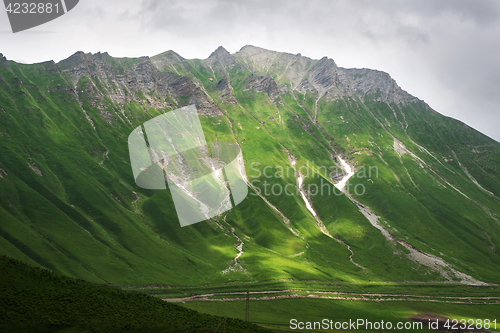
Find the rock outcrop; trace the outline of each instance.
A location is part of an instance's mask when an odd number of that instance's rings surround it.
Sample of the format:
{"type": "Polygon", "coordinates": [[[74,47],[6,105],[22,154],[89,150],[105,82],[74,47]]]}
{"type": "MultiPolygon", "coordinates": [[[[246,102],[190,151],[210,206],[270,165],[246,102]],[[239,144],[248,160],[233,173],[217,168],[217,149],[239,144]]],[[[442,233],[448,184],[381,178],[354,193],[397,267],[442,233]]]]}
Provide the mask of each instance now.
{"type": "MultiPolygon", "coordinates": [[[[216,94],[229,104],[237,104],[238,100],[234,96],[229,73],[235,70],[248,70],[252,73],[246,80],[245,90],[253,90],[266,93],[275,104],[282,94],[287,94],[293,91],[304,93],[310,92],[330,100],[340,99],[346,96],[362,98],[366,96],[385,102],[405,103],[418,100],[402,90],[387,73],[366,69],[346,69],[339,67],[333,60],[325,57],[317,61],[298,54],[281,53],[247,45],[233,55],[221,46],[214,51],[207,59],[199,61],[186,60],[171,50],[153,57],[129,58],[113,58],[107,53],[89,54],[78,52],[57,64],[51,63],[41,69],[60,72],[68,78],[72,86],[56,88],[61,91],[72,91],[78,94],[85,93],[97,108],[105,100],[104,95],[121,109],[125,103],[134,101],[142,105],[159,109],[170,109],[192,104],[196,105],[201,115],[215,116],[223,114],[220,107],[214,102],[202,82],[189,74],[194,67],[209,69],[210,76],[216,94]]],[[[0,62],[9,65],[4,57],[0,54],[0,62]]]]}
{"type": "Polygon", "coordinates": [[[266,92],[271,99],[274,100],[279,97],[279,92],[278,87],[274,79],[270,75],[262,76],[258,76],[252,75],[247,79],[250,81],[243,90],[248,90],[252,89],[258,92],[266,92]]]}
{"type": "Polygon", "coordinates": [[[219,81],[216,85],[217,91],[218,89],[221,93],[220,92],[220,97],[224,99],[230,104],[236,104],[238,103],[235,97],[232,92],[232,88],[227,77],[225,77],[219,81]]]}
{"type": "Polygon", "coordinates": [[[247,45],[235,54],[235,57],[256,75],[266,76],[273,75],[282,88],[284,83],[290,84],[291,89],[303,93],[309,92],[331,99],[339,99],[345,96],[352,97],[361,97],[370,96],[377,100],[386,102],[405,103],[419,100],[400,88],[397,84],[387,73],[375,70],[365,69],[347,69],[339,67],[333,60],[325,57],[319,60],[314,60],[299,54],[281,53],[247,45]]]}
{"type": "Polygon", "coordinates": [[[77,88],[83,78],[89,78],[90,82],[85,83],[85,93],[90,94],[95,103],[102,103],[104,95],[112,101],[122,106],[126,102],[134,101],[152,107],[159,109],[165,108],[170,109],[195,104],[200,114],[213,116],[222,114],[220,108],[212,101],[203,88],[189,77],[179,75],[175,66],[184,66],[186,61],[174,52],[169,51],[152,59],[148,57],[143,57],[134,59],[126,58],[113,58],[108,53],[86,54],[79,51],[67,59],[62,61],[56,65],[57,69],[69,78],[73,86],[71,88],[80,93],[77,88]]]}

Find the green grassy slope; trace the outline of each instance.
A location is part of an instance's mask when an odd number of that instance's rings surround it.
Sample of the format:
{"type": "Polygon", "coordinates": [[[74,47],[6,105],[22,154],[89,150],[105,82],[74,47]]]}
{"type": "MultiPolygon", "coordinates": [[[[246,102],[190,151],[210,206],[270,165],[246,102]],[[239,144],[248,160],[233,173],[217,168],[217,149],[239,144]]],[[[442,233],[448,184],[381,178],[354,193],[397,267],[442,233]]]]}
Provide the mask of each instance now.
{"type": "MultiPolygon", "coordinates": [[[[389,241],[369,222],[350,199],[333,188],[331,176],[320,167],[338,167],[337,154],[356,167],[357,174],[349,182],[352,189],[360,183],[366,191],[353,197],[381,217],[390,233],[422,251],[440,257],[454,268],[481,281],[499,283],[500,207],[499,144],[461,123],[438,114],[419,101],[400,103],[382,100],[377,93],[329,97],[316,91],[298,89],[288,72],[314,69],[315,61],[283,55],[271,59],[261,68],[244,57],[186,61],[170,51],[152,58],[116,59],[106,54],[77,54],[58,64],[51,62],[29,65],[0,61],[0,253],[64,274],[92,281],[124,285],[164,284],[190,286],[234,280],[257,281],[272,279],[358,281],[444,281],[445,276],[410,259],[401,245],[389,241]],[[181,229],[169,191],[144,190],[135,185],[130,167],[127,139],[133,129],[153,117],[191,103],[197,104],[200,110],[211,104],[221,112],[200,116],[207,142],[224,141],[237,142],[242,149],[247,175],[255,187],[241,204],[219,217],[181,229]],[[304,182],[304,189],[324,186],[328,193],[308,195],[320,222],[311,214],[297,189],[296,170],[309,175],[304,182]],[[260,75],[269,75],[278,88],[254,89],[247,86],[260,75]],[[244,242],[240,269],[222,273],[234,263],[238,238],[244,242]],[[264,180],[268,190],[287,187],[293,190],[291,195],[265,194],[264,180]],[[394,150],[395,138],[409,150],[401,154],[394,150]],[[231,83],[227,91],[219,84],[224,77],[231,83]],[[290,154],[296,161],[295,169],[290,165],[290,154]],[[322,223],[333,239],[320,230],[322,223]],[[363,170],[374,170],[373,175],[363,174],[363,170]],[[254,192],[260,191],[269,204],[254,192]]],[[[308,73],[311,83],[316,76],[308,73]]]]}
{"type": "MultiPolygon", "coordinates": [[[[213,332],[223,322],[223,317],[203,314],[138,293],[122,291],[116,288],[91,283],[55,274],[49,271],[28,265],[2,255],[0,261],[0,332],[150,332],[213,332]]],[[[233,332],[268,332],[260,327],[240,320],[226,320],[226,330],[233,332]]]]}

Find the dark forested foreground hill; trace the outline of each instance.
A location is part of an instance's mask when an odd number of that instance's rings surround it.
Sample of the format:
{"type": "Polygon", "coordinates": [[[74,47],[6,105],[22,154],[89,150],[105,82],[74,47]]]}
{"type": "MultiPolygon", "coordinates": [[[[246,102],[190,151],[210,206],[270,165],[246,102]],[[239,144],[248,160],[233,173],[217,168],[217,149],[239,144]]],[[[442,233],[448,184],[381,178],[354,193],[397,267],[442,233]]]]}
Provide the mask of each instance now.
{"type": "Polygon", "coordinates": [[[374,70],[342,68],[326,57],[319,60],[247,46],[234,55],[219,47],[207,60],[186,60],[171,50],[151,58],[115,58],[106,53],[90,54],[79,52],[58,63],[20,64],[0,57],[0,253],[69,276],[95,282],[128,285],[166,284],[184,287],[232,281],[303,280],[358,282],[431,281],[483,285],[500,282],[500,144],[458,121],[440,115],[423,102],[402,90],[388,74],[374,70]],[[144,190],[135,184],[130,163],[127,138],[134,128],[161,114],[192,104],[196,106],[207,142],[231,142],[241,147],[250,193],[236,208],[203,222],[181,228],[169,190],[144,190]],[[355,173],[341,193],[335,186],[343,176],[330,171],[352,167],[355,173]]]}
{"type": "MultiPolygon", "coordinates": [[[[49,271],[28,265],[2,255],[0,259],[0,332],[75,332],[149,332],[214,332],[221,323],[221,332],[224,318],[203,314],[174,305],[140,293],[122,291],[118,289],[58,275],[49,271]]],[[[229,319],[225,324],[226,332],[269,332],[260,327],[240,320],[229,319]]]]}

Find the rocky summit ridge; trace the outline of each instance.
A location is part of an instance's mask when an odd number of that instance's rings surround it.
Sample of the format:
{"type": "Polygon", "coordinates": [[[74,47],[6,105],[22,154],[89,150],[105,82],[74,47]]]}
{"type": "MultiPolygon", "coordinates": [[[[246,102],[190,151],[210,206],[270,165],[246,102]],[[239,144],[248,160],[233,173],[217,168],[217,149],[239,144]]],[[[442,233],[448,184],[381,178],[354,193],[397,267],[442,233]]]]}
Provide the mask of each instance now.
{"type": "MultiPolygon", "coordinates": [[[[223,46],[218,47],[209,57],[200,62],[219,75],[227,78],[229,70],[239,66],[253,72],[253,77],[249,81],[247,88],[267,92],[273,100],[278,96],[277,86],[286,90],[295,90],[302,93],[310,92],[318,95],[318,99],[324,97],[330,100],[340,99],[345,96],[354,96],[377,95],[376,100],[387,102],[404,103],[418,100],[401,89],[389,74],[380,71],[367,69],[346,69],[337,66],[334,60],[324,57],[317,61],[301,55],[272,51],[250,45],[246,45],[234,54],[230,54],[223,46]]],[[[188,61],[173,51],[168,51],[153,57],[145,56],[137,59],[113,58],[107,52],[93,54],[80,51],[52,66],[49,70],[68,74],[74,87],[83,76],[95,76],[103,80],[111,82],[117,88],[110,92],[105,86],[100,93],[105,94],[115,102],[132,101],[136,92],[144,90],[170,96],[174,101],[178,98],[188,97],[189,102],[198,106],[201,114],[220,115],[221,111],[204,90],[201,84],[194,77],[182,77],[190,68],[188,61]]],[[[168,102],[148,99],[149,103],[156,107],[165,107],[172,106],[168,102]]],[[[227,97],[234,103],[229,91],[223,89],[227,97]]],[[[97,95],[100,89],[92,88],[97,95]]],[[[223,81],[221,85],[228,86],[223,81]]]]}

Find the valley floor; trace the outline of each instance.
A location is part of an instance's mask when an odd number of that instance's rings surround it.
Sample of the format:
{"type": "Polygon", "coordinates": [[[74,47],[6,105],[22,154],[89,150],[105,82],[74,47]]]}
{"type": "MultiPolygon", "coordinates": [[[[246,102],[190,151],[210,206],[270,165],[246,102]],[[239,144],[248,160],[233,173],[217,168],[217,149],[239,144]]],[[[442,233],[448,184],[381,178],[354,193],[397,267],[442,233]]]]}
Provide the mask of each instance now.
{"type": "MultiPolygon", "coordinates": [[[[436,331],[428,328],[428,318],[464,319],[485,320],[489,318],[498,318],[498,305],[486,304],[479,305],[451,304],[444,305],[439,303],[429,302],[395,301],[391,302],[382,301],[374,302],[358,302],[351,300],[297,299],[279,299],[264,301],[249,301],[250,321],[269,328],[290,331],[315,332],[426,332],[436,331]],[[321,322],[325,319],[334,323],[356,322],[363,319],[365,323],[391,323],[392,329],[371,329],[364,326],[358,327],[354,330],[337,330],[323,329],[311,330],[294,328],[295,323],[321,322]],[[426,319],[421,327],[417,326],[416,321],[422,318],[426,319]],[[405,329],[396,329],[397,323],[401,323],[405,329]]],[[[244,318],[246,301],[224,302],[204,302],[196,301],[184,303],[184,307],[206,313],[237,318],[244,318]]],[[[492,327],[488,330],[474,330],[474,332],[496,332],[500,331],[498,323],[496,327],[492,327]]]]}
{"type": "MultiPolygon", "coordinates": [[[[396,326],[398,322],[412,324],[421,318],[425,318],[426,323],[422,329],[404,329],[408,332],[421,332],[430,331],[427,327],[430,317],[452,319],[497,322],[486,331],[500,332],[500,285],[482,286],[471,286],[455,283],[360,283],[305,281],[269,281],[260,283],[231,283],[189,288],[179,288],[171,286],[147,286],[125,288],[143,292],[203,313],[236,318],[245,318],[247,301],[250,309],[250,321],[271,328],[283,330],[296,330],[291,323],[293,319],[303,322],[322,322],[325,318],[334,323],[362,319],[368,322],[390,322],[396,326]]],[[[373,330],[355,329],[356,332],[373,332],[373,330]]],[[[394,332],[402,330],[379,330],[383,332],[394,332]]],[[[320,329],[319,331],[336,331],[320,329]]],[[[345,332],[350,330],[339,330],[345,332]]]]}

